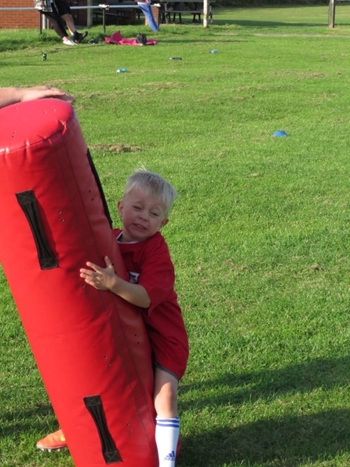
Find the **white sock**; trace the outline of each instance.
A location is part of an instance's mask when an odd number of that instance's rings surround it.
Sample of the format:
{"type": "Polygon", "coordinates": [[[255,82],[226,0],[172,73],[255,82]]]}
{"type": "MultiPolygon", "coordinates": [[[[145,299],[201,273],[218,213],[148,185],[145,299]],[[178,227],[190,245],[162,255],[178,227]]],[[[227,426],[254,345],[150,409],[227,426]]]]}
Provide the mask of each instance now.
{"type": "Polygon", "coordinates": [[[159,463],[159,467],[175,467],[176,454],[179,435],[180,425],[179,417],[166,419],[162,418],[156,417],[156,425],[155,438],[157,446],[158,451],[159,463]]]}

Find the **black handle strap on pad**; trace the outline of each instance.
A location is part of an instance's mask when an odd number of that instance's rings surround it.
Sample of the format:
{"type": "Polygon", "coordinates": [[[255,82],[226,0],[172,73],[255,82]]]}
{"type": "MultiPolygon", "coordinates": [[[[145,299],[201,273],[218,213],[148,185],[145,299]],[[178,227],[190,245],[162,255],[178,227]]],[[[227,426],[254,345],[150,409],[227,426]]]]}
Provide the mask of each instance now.
{"type": "Polygon", "coordinates": [[[42,270],[57,268],[58,264],[55,256],[51,250],[42,227],[39,212],[35,195],[33,190],[28,190],[20,193],[16,193],[17,200],[27,219],[32,232],[36,247],[40,266],[42,270]]]}
{"type": "Polygon", "coordinates": [[[101,182],[97,171],[92,159],[89,149],[88,148],[87,154],[88,160],[95,179],[102,201],[105,213],[111,227],[112,227],[112,221],[106,200],[103,190],[101,182]]]}
{"type": "Polygon", "coordinates": [[[102,453],[106,464],[118,463],[122,461],[121,457],[106,424],[102,403],[100,396],[90,396],[83,399],[86,407],[93,419],[97,428],[101,443],[102,453]]]}

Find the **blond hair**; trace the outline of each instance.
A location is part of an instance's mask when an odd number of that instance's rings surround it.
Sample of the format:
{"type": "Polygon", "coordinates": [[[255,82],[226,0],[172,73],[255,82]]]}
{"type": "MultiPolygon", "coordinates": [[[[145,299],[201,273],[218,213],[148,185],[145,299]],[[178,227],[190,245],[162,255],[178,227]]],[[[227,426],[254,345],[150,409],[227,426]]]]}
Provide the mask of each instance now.
{"type": "Polygon", "coordinates": [[[128,178],[125,186],[123,198],[129,194],[135,188],[141,187],[147,190],[148,194],[161,200],[165,206],[165,215],[167,216],[171,209],[174,202],[178,195],[178,194],[174,187],[166,180],[158,174],[147,170],[142,169],[137,171],[128,178]]]}

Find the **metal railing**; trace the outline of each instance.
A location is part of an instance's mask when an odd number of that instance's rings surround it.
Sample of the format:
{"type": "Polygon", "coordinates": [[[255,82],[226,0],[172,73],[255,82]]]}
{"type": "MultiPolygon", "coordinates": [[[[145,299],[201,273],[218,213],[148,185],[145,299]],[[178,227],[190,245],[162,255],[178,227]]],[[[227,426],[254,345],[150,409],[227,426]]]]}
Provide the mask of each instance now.
{"type": "MultiPolygon", "coordinates": [[[[135,9],[139,8],[136,2],[135,4],[121,5],[111,5],[103,4],[88,6],[70,6],[71,10],[87,10],[102,9],[103,32],[106,33],[106,12],[111,9],[135,9]]],[[[47,29],[47,19],[42,15],[40,15],[40,11],[36,8],[32,7],[0,7],[0,11],[38,11],[39,15],[39,30],[41,34],[43,29],[47,29]]],[[[89,27],[93,24],[88,24],[89,27]]]]}

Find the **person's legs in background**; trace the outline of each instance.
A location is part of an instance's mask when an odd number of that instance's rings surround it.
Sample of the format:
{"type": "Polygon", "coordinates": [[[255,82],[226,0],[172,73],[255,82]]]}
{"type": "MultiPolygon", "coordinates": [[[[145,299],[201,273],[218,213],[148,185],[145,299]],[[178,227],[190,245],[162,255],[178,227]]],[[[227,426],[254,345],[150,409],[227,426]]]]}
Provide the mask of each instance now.
{"type": "Polygon", "coordinates": [[[57,9],[58,13],[65,22],[68,29],[72,37],[72,41],[75,43],[80,43],[88,34],[88,32],[81,33],[76,29],[69,4],[64,0],[54,0],[54,4],[57,9]]]}
{"type": "Polygon", "coordinates": [[[80,43],[88,34],[88,32],[81,33],[76,30],[73,18],[71,14],[64,14],[66,15],[62,15],[62,17],[66,24],[68,29],[71,33],[72,39],[75,43],[80,43]]]}
{"type": "Polygon", "coordinates": [[[65,28],[62,21],[57,12],[58,11],[52,10],[54,11],[50,12],[41,11],[41,13],[45,15],[49,20],[58,36],[61,37],[62,41],[65,45],[77,45],[69,38],[68,33],[65,28]]]}

